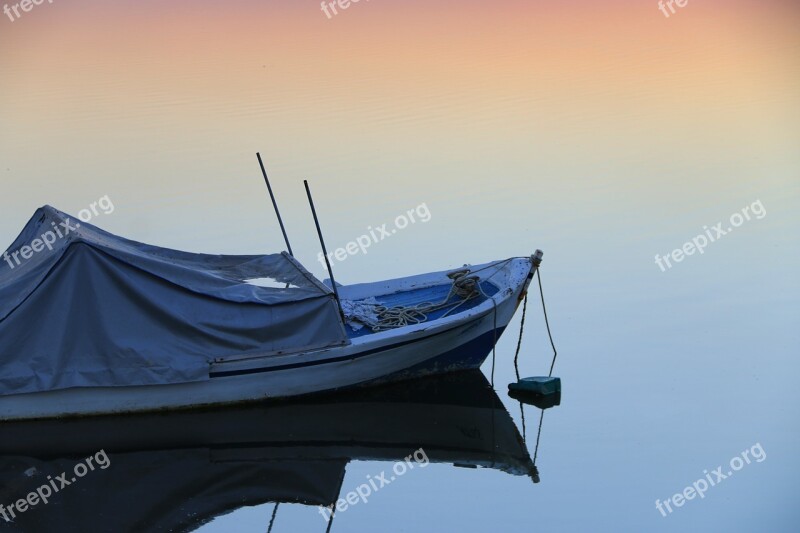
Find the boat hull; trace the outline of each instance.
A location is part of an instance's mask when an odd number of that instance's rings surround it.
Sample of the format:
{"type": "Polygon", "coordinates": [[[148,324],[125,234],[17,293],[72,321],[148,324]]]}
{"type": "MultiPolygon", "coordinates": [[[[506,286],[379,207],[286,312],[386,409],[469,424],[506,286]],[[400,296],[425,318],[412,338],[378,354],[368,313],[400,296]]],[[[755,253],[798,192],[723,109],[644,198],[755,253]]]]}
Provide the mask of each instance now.
{"type": "Polygon", "coordinates": [[[293,397],[479,368],[512,318],[532,278],[534,267],[529,259],[515,259],[508,266],[508,285],[481,305],[465,313],[419,326],[375,334],[356,340],[350,345],[278,357],[242,359],[212,365],[208,381],[150,386],[81,388],[0,397],[0,420],[17,420],[99,415],[192,408],[293,397]]]}

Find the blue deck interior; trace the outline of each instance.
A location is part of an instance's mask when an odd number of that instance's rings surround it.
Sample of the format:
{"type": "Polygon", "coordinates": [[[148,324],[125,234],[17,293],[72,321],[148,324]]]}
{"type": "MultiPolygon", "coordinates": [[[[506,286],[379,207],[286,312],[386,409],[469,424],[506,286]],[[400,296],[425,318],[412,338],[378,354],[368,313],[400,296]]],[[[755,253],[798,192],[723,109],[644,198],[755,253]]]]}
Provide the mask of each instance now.
{"type": "MultiPolygon", "coordinates": [[[[441,285],[399,292],[375,298],[379,304],[387,307],[404,306],[412,306],[427,302],[434,303],[440,303],[447,297],[452,286],[449,282],[441,285]]],[[[462,304],[449,316],[474,308],[488,299],[482,294],[462,304]]],[[[345,326],[347,336],[353,339],[374,333],[367,325],[356,332],[349,324],[345,326]]],[[[461,300],[453,295],[451,298],[452,306],[429,313],[427,322],[440,318],[461,300]]],[[[491,297],[500,290],[490,282],[482,281],[481,286],[484,293],[491,297]]]]}

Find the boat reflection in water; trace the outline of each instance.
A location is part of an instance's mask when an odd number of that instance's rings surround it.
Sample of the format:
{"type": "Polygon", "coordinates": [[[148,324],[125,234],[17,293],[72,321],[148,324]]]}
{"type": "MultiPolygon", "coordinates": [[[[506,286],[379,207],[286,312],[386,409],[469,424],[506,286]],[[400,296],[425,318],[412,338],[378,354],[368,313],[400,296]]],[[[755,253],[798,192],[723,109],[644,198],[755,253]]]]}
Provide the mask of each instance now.
{"type": "Polygon", "coordinates": [[[519,430],[481,372],[469,372],[328,396],[316,396],[297,401],[202,411],[55,421],[7,423],[0,425],[0,503],[9,505],[64,473],[74,478],[75,465],[103,450],[111,463],[105,469],[98,467],[50,497],[47,505],[40,502],[8,523],[0,517],[0,531],[193,531],[214,518],[241,508],[270,502],[330,506],[338,500],[347,465],[351,460],[399,461],[422,447],[430,462],[496,469],[514,475],[529,476],[538,482],[538,474],[519,430]]]}

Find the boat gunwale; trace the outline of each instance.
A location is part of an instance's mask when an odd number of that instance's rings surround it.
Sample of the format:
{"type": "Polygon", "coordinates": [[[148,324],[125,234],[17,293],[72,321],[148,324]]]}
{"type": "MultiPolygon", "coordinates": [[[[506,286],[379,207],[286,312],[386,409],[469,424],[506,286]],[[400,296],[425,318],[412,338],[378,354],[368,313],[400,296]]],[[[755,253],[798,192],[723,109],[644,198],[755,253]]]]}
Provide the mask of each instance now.
{"type": "MultiPolygon", "coordinates": [[[[502,286],[488,278],[482,281],[490,282],[498,288],[498,292],[476,306],[443,318],[354,338],[348,345],[327,347],[309,351],[278,355],[270,354],[256,354],[234,360],[216,361],[212,363],[209,374],[211,379],[246,374],[263,372],[338,362],[376,354],[395,347],[427,339],[436,335],[448,332],[476,320],[480,320],[492,312],[516,292],[517,288],[527,282],[534,269],[530,257],[515,257],[467,267],[479,268],[507,262],[502,268],[513,272],[513,265],[528,262],[528,274],[517,280],[511,279],[508,286],[502,286]],[[242,366],[243,368],[229,368],[233,366],[242,366]],[[403,342],[395,342],[403,338],[403,342]]],[[[393,280],[379,281],[359,286],[376,285],[405,280],[413,278],[432,277],[453,271],[447,270],[393,280]]],[[[412,287],[416,289],[430,287],[442,284],[441,279],[439,282],[412,287]]],[[[340,290],[346,289],[353,286],[343,286],[340,290]]]]}

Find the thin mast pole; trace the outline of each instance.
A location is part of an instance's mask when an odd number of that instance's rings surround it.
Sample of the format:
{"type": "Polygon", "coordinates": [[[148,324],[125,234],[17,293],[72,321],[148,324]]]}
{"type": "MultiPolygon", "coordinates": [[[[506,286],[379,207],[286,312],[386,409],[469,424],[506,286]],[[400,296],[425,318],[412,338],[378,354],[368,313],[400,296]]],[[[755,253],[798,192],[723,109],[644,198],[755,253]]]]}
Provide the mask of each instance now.
{"type": "Polygon", "coordinates": [[[304,179],[304,184],[313,216],[319,238],[323,252],[333,291],[335,297],[343,320],[346,318],[342,309],[337,287],[330,262],[328,256],[326,247],[320,225],[309,186],[308,181],[304,179]]]}
{"type": "Polygon", "coordinates": [[[260,153],[257,153],[257,158],[272,201],[273,206],[276,213],[281,230],[289,253],[292,257],[294,256],[279,210],[266,170],[261,157],[260,153]]]}

